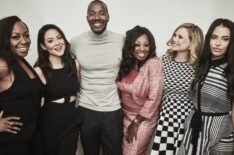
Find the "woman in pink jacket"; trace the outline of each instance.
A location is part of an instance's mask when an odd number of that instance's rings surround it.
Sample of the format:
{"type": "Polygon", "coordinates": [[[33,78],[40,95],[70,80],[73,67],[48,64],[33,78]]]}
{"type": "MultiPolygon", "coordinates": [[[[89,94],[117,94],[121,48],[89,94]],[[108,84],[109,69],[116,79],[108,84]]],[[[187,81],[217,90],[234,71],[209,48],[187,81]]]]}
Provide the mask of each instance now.
{"type": "Polygon", "coordinates": [[[124,128],[123,135],[124,133],[123,142],[123,155],[144,155],[146,152],[152,137],[155,130],[156,122],[158,119],[158,109],[160,102],[163,90],[163,65],[160,59],[156,56],[155,51],[156,47],[154,38],[152,34],[148,29],[144,27],[137,26],[132,29],[126,32],[126,38],[124,46],[122,52],[122,60],[117,80],[120,93],[122,101],[122,107],[124,111],[124,121],[123,119],[124,128]]]}

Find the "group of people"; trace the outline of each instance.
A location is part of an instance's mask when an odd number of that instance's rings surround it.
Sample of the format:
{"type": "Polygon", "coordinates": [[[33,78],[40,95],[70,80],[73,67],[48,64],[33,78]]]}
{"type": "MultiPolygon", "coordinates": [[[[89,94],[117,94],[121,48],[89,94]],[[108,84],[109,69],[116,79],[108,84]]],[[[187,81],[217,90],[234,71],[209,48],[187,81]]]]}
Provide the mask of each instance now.
{"type": "Polygon", "coordinates": [[[79,134],[85,155],[99,155],[100,151],[105,155],[145,155],[148,151],[153,155],[234,155],[234,149],[234,23],[227,19],[217,18],[209,28],[205,38],[200,27],[192,23],[184,23],[177,27],[167,43],[169,49],[161,58],[156,55],[156,46],[154,36],[146,27],[136,26],[126,32],[125,36],[106,30],[109,19],[108,7],[102,0],[93,0],[89,5],[87,11],[87,20],[91,30],[71,39],[70,44],[62,31],[57,25],[47,24],[41,27],[38,33],[37,44],[38,58],[33,67],[25,60],[31,43],[28,26],[16,16],[7,17],[0,20],[0,154],[9,155],[76,155],[79,134]]]}
{"type": "Polygon", "coordinates": [[[76,151],[79,131],[82,121],[80,114],[75,107],[76,100],[80,87],[79,78],[80,80],[80,67],[76,59],[75,60],[70,51],[70,45],[63,33],[57,26],[49,24],[44,26],[39,30],[38,37],[38,58],[33,69],[24,58],[28,53],[31,41],[27,25],[16,16],[11,16],[0,20],[0,38],[1,43],[0,52],[0,107],[1,111],[0,118],[0,153],[6,155],[13,155],[17,154],[22,155],[47,154],[74,155],[76,151]],[[41,109],[42,97],[44,97],[43,107],[41,109]]]}

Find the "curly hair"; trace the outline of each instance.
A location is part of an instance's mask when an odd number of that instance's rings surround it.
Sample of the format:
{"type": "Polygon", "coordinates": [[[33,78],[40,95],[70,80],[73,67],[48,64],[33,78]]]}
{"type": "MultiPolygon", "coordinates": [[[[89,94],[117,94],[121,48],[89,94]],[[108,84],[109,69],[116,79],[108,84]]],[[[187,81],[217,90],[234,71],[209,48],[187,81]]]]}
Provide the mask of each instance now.
{"type": "MultiPolygon", "coordinates": [[[[196,65],[198,59],[202,50],[203,46],[204,38],[203,33],[200,27],[192,23],[184,23],[182,24],[176,28],[173,34],[179,29],[182,28],[186,28],[189,35],[190,42],[190,49],[188,61],[191,65],[196,65]]],[[[172,49],[168,49],[167,54],[169,59],[174,59],[176,56],[177,51],[173,51],[172,49]]],[[[167,43],[168,46],[170,46],[172,41],[173,35],[172,35],[170,39],[167,43]]]]}
{"type": "Polygon", "coordinates": [[[52,65],[49,59],[49,53],[43,49],[41,45],[45,45],[45,39],[44,37],[46,32],[49,30],[53,29],[57,31],[61,35],[65,42],[65,51],[63,55],[62,56],[62,64],[64,64],[64,67],[68,74],[68,76],[76,75],[73,63],[73,58],[75,58],[75,57],[70,51],[70,44],[67,40],[63,32],[58,26],[51,24],[47,24],[43,26],[42,26],[38,33],[37,44],[38,54],[38,58],[34,66],[35,67],[39,66],[41,68],[45,71],[44,74],[47,82],[49,82],[52,77],[51,71],[52,67],[52,65]]]}
{"type": "Polygon", "coordinates": [[[205,41],[203,50],[200,57],[198,67],[196,71],[194,80],[193,81],[191,86],[193,91],[194,89],[195,91],[195,86],[199,81],[204,80],[204,77],[208,71],[209,66],[212,54],[211,51],[210,46],[210,42],[213,32],[217,26],[222,26],[229,29],[230,31],[230,39],[225,56],[225,57],[227,61],[227,65],[223,73],[228,82],[228,95],[230,96],[231,100],[233,100],[234,94],[234,23],[228,19],[218,18],[211,24],[205,37],[205,41]]]}
{"type": "Polygon", "coordinates": [[[135,41],[141,36],[145,34],[148,37],[150,45],[149,54],[146,59],[138,63],[138,67],[137,65],[138,70],[142,67],[147,60],[151,58],[156,56],[156,49],[155,40],[153,34],[146,28],[138,25],[131,29],[126,32],[126,37],[124,45],[122,51],[122,60],[120,65],[120,69],[118,73],[117,81],[121,81],[122,78],[128,74],[131,70],[135,68],[136,61],[137,61],[135,57],[134,57],[132,53],[135,49],[135,41]]]}

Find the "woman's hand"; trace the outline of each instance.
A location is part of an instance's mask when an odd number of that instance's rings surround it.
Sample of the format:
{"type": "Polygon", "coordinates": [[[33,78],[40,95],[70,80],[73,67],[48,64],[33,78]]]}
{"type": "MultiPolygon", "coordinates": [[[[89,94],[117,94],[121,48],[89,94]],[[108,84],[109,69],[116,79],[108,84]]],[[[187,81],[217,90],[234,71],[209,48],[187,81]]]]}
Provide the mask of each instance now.
{"type": "Polygon", "coordinates": [[[127,130],[127,134],[126,139],[128,143],[132,143],[133,142],[133,138],[137,139],[138,126],[139,125],[134,122],[133,122],[128,126],[127,130]]]}
{"type": "Polygon", "coordinates": [[[140,127],[141,122],[142,122],[146,119],[140,115],[137,115],[135,118],[128,127],[127,132],[127,134],[126,139],[128,143],[132,143],[133,141],[133,139],[134,137],[137,141],[137,134],[139,125],[140,127]]]}
{"type": "Polygon", "coordinates": [[[20,121],[19,123],[20,118],[18,117],[13,117],[15,116],[2,118],[3,114],[3,111],[1,111],[0,116],[0,132],[7,132],[15,134],[17,134],[21,129],[20,127],[23,125],[20,121]]]}

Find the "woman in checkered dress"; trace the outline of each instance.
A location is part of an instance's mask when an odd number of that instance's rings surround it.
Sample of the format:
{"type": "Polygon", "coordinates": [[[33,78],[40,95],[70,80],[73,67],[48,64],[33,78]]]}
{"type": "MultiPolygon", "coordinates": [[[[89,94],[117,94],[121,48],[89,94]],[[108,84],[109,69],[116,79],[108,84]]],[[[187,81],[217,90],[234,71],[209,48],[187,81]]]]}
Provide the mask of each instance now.
{"type": "Polygon", "coordinates": [[[177,27],[167,44],[172,47],[168,50],[167,55],[164,55],[162,59],[164,64],[164,93],[161,106],[160,116],[156,130],[156,133],[151,153],[151,155],[170,155],[174,154],[177,147],[179,146],[184,134],[184,128],[183,124],[186,117],[192,109],[192,103],[189,96],[189,91],[190,83],[194,75],[196,61],[200,53],[203,43],[203,33],[199,27],[191,23],[185,23],[177,27]]]}
{"type": "Polygon", "coordinates": [[[191,98],[194,104],[194,108],[185,120],[185,135],[180,147],[177,152],[177,155],[234,155],[234,137],[233,133],[234,129],[234,25],[230,20],[224,19],[216,19],[211,25],[207,33],[205,40],[205,45],[201,57],[200,57],[198,66],[191,89],[191,98]]]}

